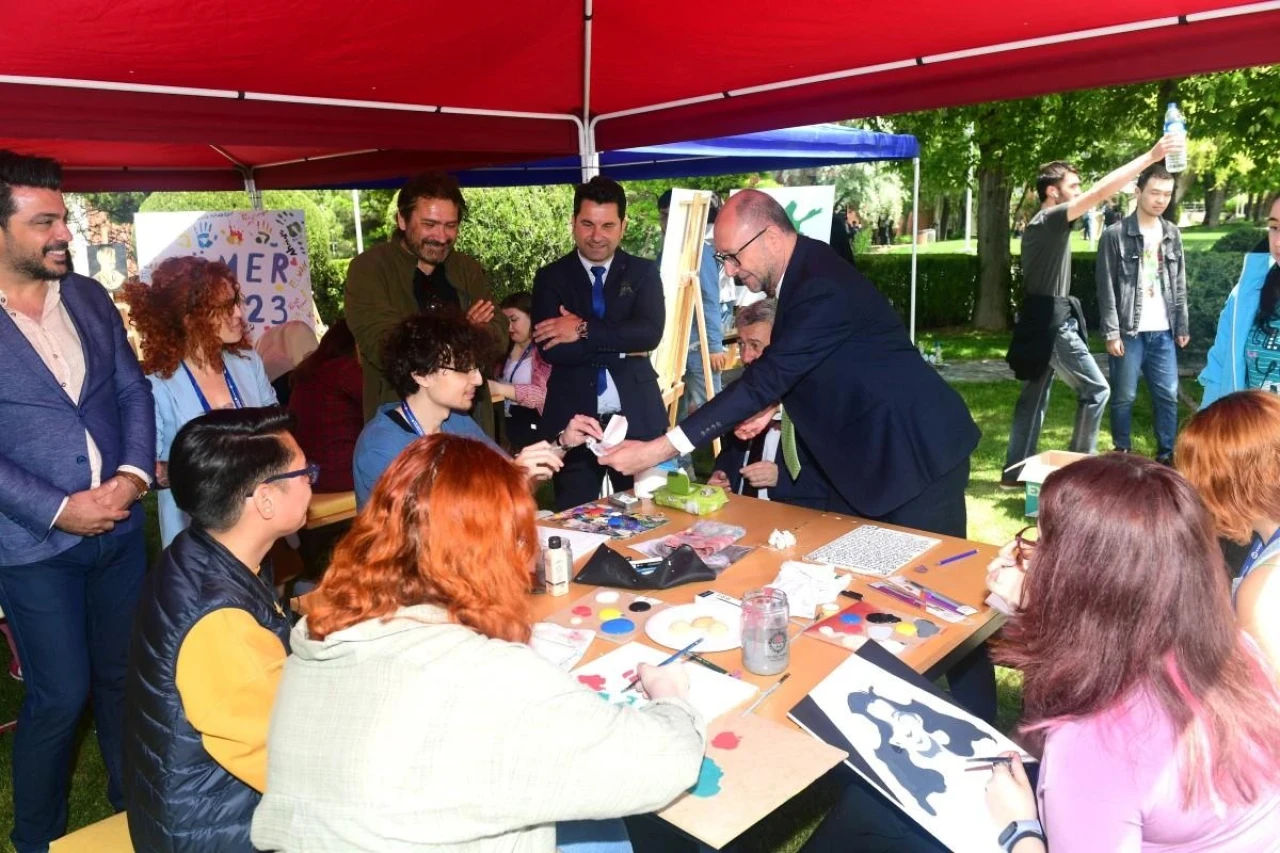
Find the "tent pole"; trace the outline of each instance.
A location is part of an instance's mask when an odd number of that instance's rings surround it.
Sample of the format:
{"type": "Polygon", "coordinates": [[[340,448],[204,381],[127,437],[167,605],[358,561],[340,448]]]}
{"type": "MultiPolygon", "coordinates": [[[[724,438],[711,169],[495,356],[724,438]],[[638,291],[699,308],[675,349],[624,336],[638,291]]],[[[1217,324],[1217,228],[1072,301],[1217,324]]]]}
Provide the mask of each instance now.
{"type": "Polygon", "coordinates": [[[580,129],[580,150],[582,181],[587,183],[598,171],[598,156],[595,150],[594,134],[590,116],[591,80],[592,68],[593,0],[584,0],[583,57],[583,99],[580,129]]]}
{"type": "Polygon", "coordinates": [[[972,218],[972,191],[974,176],[972,166],[968,173],[966,186],[965,199],[965,239],[964,252],[967,254],[971,252],[972,218]]]}
{"type": "Polygon", "coordinates": [[[261,192],[257,189],[252,170],[247,168],[244,172],[244,182],[245,190],[249,196],[251,206],[253,210],[264,210],[261,192]]]}
{"type": "Polygon", "coordinates": [[[352,189],[353,215],[356,243],[357,254],[362,254],[364,250],[362,231],[359,189],[352,189]]]}
{"type": "Polygon", "coordinates": [[[919,224],[918,219],[920,176],[920,159],[917,155],[913,160],[914,175],[913,186],[912,215],[911,219],[912,229],[910,315],[909,335],[912,343],[916,343],[916,310],[919,224]]]}

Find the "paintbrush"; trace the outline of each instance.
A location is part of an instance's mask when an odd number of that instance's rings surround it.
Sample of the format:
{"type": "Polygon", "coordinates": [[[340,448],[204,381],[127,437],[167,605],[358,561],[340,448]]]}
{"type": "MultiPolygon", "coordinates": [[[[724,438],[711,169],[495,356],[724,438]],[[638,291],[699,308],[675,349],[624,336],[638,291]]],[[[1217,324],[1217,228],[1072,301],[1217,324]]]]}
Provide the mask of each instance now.
{"type": "Polygon", "coordinates": [[[745,717],[749,715],[773,694],[789,677],[789,672],[785,674],[762,694],[743,712],[741,716],[745,717]]]}
{"type": "MultiPolygon", "coordinates": [[[[660,667],[665,666],[675,661],[687,653],[703,641],[704,638],[699,638],[684,648],[676,652],[657,665],[660,667]]],[[[620,692],[624,693],[633,689],[639,684],[640,680],[639,675],[620,692]]]]}
{"type": "Polygon", "coordinates": [[[988,770],[992,770],[998,765],[1010,766],[1012,762],[1012,757],[1005,755],[981,757],[975,757],[967,759],[970,762],[984,762],[978,766],[973,766],[965,768],[965,772],[988,770]]]}
{"type": "Polygon", "coordinates": [[[728,675],[728,671],[698,654],[690,652],[687,658],[711,670],[721,674],[728,675]]]}

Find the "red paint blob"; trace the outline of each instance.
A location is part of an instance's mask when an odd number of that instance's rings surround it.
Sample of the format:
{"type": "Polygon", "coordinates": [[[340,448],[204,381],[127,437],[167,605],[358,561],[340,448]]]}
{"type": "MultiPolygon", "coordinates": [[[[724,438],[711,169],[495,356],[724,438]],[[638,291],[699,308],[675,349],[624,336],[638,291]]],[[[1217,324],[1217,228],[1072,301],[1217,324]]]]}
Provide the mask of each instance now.
{"type": "Polygon", "coordinates": [[[594,691],[603,691],[605,686],[605,678],[600,675],[580,675],[578,678],[579,682],[585,685],[594,691]]]}
{"type": "Polygon", "coordinates": [[[731,750],[736,748],[741,742],[741,738],[731,732],[726,731],[719,734],[712,740],[711,745],[716,748],[724,750],[731,750]]]}
{"type": "Polygon", "coordinates": [[[584,617],[591,616],[593,612],[590,607],[579,605],[581,606],[574,607],[571,612],[575,615],[584,617]]]}
{"type": "Polygon", "coordinates": [[[635,670],[627,670],[622,674],[622,678],[629,683],[631,681],[637,677],[637,674],[635,670]]]}

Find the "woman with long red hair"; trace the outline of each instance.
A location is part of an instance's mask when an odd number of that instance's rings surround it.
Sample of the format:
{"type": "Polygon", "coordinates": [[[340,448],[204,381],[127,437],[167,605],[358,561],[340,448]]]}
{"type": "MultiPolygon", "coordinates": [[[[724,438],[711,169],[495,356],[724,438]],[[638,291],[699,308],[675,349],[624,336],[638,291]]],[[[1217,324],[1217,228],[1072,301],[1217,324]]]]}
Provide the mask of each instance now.
{"type": "Polygon", "coordinates": [[[189,524],[189,518],[178,508],[168,488],[168,452],[179,430],[189,421],[213,409],[276,406],[278,398],[267,377],[262,360],[253,349],[249,337],[249,325],[244,319],[239,282],[228,264],[193,256],[169,257],[155,268],[150,285],[134,279],[124,286],[124,297],[129,307],[129,320],[139,333],[143,370],[151,384],[155,400],[157,445],[156,484],[164,489],[157,494],[162,546],[166,546],[189,524]]]}
{"type": "Polygon", "coordinates": [[[306,849],[520,851],[548,853],[556,847],[556,822],[610,819],[660,809],[696,782],[704,751],[705,725],[685,700],[688,677],[679,666],[640,667],[641,682],[653,701],[641,709],[613,706],[526,646],[531,630],[527,601],[537,549],[534,502],[520,468],[477,440],[439,433],[415,441],[392,462],[336,552],[317,594],[320,602],[294,630],[268,738],[268,791],[255,815],[252,838],[256,848],[286,852],[306,849]]]}
{"type": "Polygon", "coordinates": [[[1023,671],[1024,730],[1042,754],[1038,791],[1033,791],[1018,760],[994,767],[987,798],[995,823],[1017,841],[1016,853],[1044,850],[1043,841],[1014,822],[1040,820],[1053,853],[1113,851],[1272,851],[1280,849],[1280,695],[1257,645],[1236,626],[1225,569],[1210,515],[1188,482],[1166,466],[1130,455],[1115,454],[1079,461],[1050,475],[1041,491],[1038,543],[1026,531],[993,562],[988,584],[1014,607],[996,658],[1023,671]]]}

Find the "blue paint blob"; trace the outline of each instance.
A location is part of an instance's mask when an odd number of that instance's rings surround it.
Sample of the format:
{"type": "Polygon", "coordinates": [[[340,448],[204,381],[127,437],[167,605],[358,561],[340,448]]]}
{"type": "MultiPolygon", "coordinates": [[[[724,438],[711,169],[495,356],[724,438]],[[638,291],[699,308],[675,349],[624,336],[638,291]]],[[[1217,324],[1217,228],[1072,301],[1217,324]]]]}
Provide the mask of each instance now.
{"type": "Polygon", "coordinates": [[[603,632],[609,634],[624,634],[634,631],[636,627],[634,622],[630,619],[624,618],[615,618],[602,623],[600,627],[603,632]]]}
{"type": "Polygon", "coordinates": [[[862,621],[862,617],[854,613],[843,613],[840,617],[840,621],[845,624],[854,625],[858,624],[862,621]]]}
{"type": "Polygon", "coordinates": [[[710,758],[704,757],[697,782],[689,791],[692,796],[703,798],[709,798],[719,793],[721,789],[720,782],[724,774],[718,764],[710,758]]]}
{"type": "Polygon", "coordinates": [[[917,631],[917,636],[921,638],[926,638],[934,636],[940,632],[939,626],[925,619],[918,619],[914,621],[917,631]]]}

